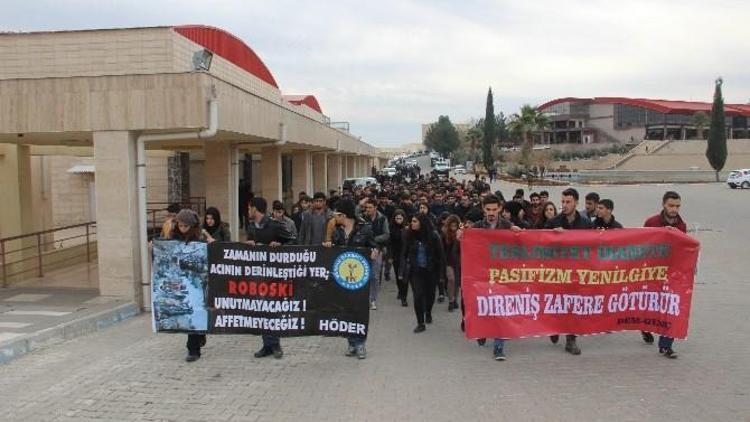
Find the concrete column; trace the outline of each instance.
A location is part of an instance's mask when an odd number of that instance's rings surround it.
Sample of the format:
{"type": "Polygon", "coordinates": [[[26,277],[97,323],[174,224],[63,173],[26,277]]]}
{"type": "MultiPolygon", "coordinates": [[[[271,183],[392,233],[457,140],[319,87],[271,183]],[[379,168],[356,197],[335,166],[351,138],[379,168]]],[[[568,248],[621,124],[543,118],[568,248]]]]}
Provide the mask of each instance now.
{"type": "Polygon", "coordinates": [[[241,157],[238,146],[235,143],[230,146],[230,159],[229,208],[227,221],[230,223],[231,240],[236,241],[246,238],[243,232],[244,227],[240,227],[240,212],[247,212],[243,210],[240,210],[239,197],[240,166],[239,162],[241,157]]]}
{"type": "Polygon", "coordinates": [[[309,197],[312,195],[311,191],[311,184],[312,180],[310,160],[310,153],[307,151],[295,151],[292,155],[292,192],[295,202],[300,192],[305,191],[309,197]]]}
{"type": "Polygon", "coordinates": [[[238,192],[239,178],[237,147],[230,142],[218,141],[205,141],[204,146],[205,163],[204,168],[204,177],[206,196],[206,205],[216,207],[220,212],[223,220],[229,224],[232,237],[236,239],[242,230],[239,226],[238,192]]]}
{"type": "Polygon", "coordinates": [[[136,138],[132,131],[102,131],[93,133],[96,186],[95,190],[97,223],[99,290],[102,295],[122,297],[143,305],[139,242],[137,179],[136,172],[136,138]]]}
{"type": "MultiPolygon", "coordinates": [[[[0,208],[0,237],[7,237],[30,233],[35,231],[33,206],[30,150],[29,146],[20,146],[12,144],[0,145],[0,197],[2,201],[0,208]]],[[[5,260],[7,264],[6,274],[29,270],[37,267],[37,262],[33,257],[37,256],[37,238],[25,238],[24,239],[5,243],[5,260]],[[17,264],[8,264],[12,262],[20,262],[17,264]],[[7,251],[19,251],[9,253],[7,251]]],[[[38,275],[38,270],[22,273],[22,276],[31,277],[38,275]]],[[[0,287],[6,287],[10,280],[6,280],[5,284],[0,278],[0,287]]]]}
{"type": "Polygon", "coordinates": [[[32,212],[32,192],[30,147],[11,144],[0,145],[0,152],[4,152],[0,157],[0,195],[3,199],[3,204],[0,208],[0,237],[16,236],[34,231],[32,212]]]}
{"type": "Polygon", "coordinates": [[[346,161],[347,169],[346,171],[347,177],[357,177],[356,172],[356,157],[354,156],[346,156],[346,161]]]}
{"type": "MultiPolygon", "coordinates": [[[[328,154],[328,160],[327,183],[328,189],[337,189],[341,186],[343,178],[342,171],[342,160],[340,154],[328,154]]],[[[327,194],[329,192],[324,192],[327,194]]]]}
{"type": "MultiPolygon", "coordinates": [[[[206,200],[206,207],[212,206],[217,208],[223,216],[229,217],[231,210],[230,202],[231,170],[231,148],[229,142],[219,141],[204,141],[205,164],[204,169],[206,200]]],[[[231,225],[230,229],[234,230],[237,226],[231,225]]]]}
{"type": "Polygon", "coordinates": [[[274,200],[282,198],[282,180],[281,149],[278,147],[269,147],[261,149],[261,195],[270,203],[274,200]]]}
{"type": "Polygon", "coordinates": [[[327,153],[318,153],[313,155],[312,159],[313,177],[313,192],[324,192],[327,196],[328,192],[328,162],[327,153]]]}

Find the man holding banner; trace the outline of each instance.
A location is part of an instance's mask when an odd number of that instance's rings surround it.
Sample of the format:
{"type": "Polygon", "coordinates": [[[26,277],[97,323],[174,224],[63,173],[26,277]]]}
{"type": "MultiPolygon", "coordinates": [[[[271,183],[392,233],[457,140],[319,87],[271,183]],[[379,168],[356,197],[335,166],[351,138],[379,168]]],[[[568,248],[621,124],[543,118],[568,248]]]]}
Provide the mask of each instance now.
{"type": "MultiPolygon", "coordinates": [[[[255,197],[250,201],[249,208],[249,215],[250,219],[247,229],[247,243],[252,246],[267,245],[273,247],[292,242],[295,238],[294,234],[290,233],[281,222],[271,219],[267,214],[267,201],[261,197],[255,197]]],[[[283,351],[280,344],[280,337],[267,334],[262,335],[263,345],[253,356],[257,358],[260,358],[272,355],[277,359],[283,358],[283,351]]]]}
{"type": "Polygon", "coordinates": [[[676,356],[671,346],[674,338],[685,338],[687,333],[699,243],[679,230],[682,220],[678,218],[679,203],[676,193],[664,194],[665,211],[649,220],[646,228],[609,230],[581,230],[587,226],[575,211],[575,190],[566,190],[563,195],[563,217],[554,219],[550,225],[567,229],[564,236],[554,231],[524,231],[516,233],[500,230],[466,230],[462,240],[462,283],[466,312],[465,325],[467,338],[519,338],[567,333],[566,351],[572,354],[581,353],[575,342],[577,336],[629,330],[639,330],[660,334],[660,353],[669,358],[676,356]],[[667,223],[678,230],[666,230],[667,223]]]}
{"type": "MultiPolygon", "coordinates": [[[[506,220],[500,216],[501,206],[499,198],[493,195],[488,195],[483,201],[484,219],[474,227],[481,229],[497,230],[498,229],[512,230],[515,232],[522,230],[517,226],[513,225],[510,221],[506,220]]],[[[497,361],[503,361],[507,359],[504,353],[504,348],[505,338],[495,338],[493,348],[493,358],[497,361]]],[[[484,344],[486,338],[480,338],[478,341],[480,345],[484,344]]]]}
{"type": "MultiPolygon", "coordinates": [[[[668,191],[663,195],[662,202],[662,212],[649,218],[644,222],[644,227],[666,227],[672,229],[676,229],[687,234],[687,226],[679,214],[679,210],[681,206],[681,198],[679,194],[673,191],[668,191]]],[[[664,336],[660,336],[658,344],[659,349],[659,353],[668,358],[677,358],[677,354],[673,349],[674,338],[664,336]]],[[[653,344],[654,338],[650,332],[642,331],[642,337],[647,344],[653,344]]]]}
{"type": "MultiPolygon", "coordinates": [[[[335,206],[334,218],[336,221],[336,228],[333,235],[333,241],[329,243],[324,243],[323,246],[330,247],[334,245],[339,246],[362,247],[370,248],[371,252],[370,259],[374,260],[378,253],[377,246],[371,224],[366,220],[356,218],[355,207],[353,201],[346,199],[340,199],[335,206]]],[[[346,355],[350,357],[355,356],[359,359],[366,359],[366,337],[361,336],[357,337],[352,336],[347,338],[348,344],[346,355]]],[[[372,278],[369,278],[369,283],[373,282],[372,278]]]]}
{"type": "MultiPolygon", "coordinates": [[[[565,230],[574,230],[589,229],[593,228],[591,220],[587,217],[582,216],[577,210],[579,198],[578,191],[572,188],[568,188],[562,192],[561,207],[561,213],[547,222],[544,229],[553,229],[558,232],[562,232],[565,230]]],[[[581,351],[576,341],[576,335],[570,334],[566,334],[566,340],[565,351],[574,355],[580,355],[581,351]]],[[[551,341],[556,344],[560,338],[558,334],[550,336],[551,341]]],[[[597,202],[599,198],[597,194],[596,198],[597,202]]]]}

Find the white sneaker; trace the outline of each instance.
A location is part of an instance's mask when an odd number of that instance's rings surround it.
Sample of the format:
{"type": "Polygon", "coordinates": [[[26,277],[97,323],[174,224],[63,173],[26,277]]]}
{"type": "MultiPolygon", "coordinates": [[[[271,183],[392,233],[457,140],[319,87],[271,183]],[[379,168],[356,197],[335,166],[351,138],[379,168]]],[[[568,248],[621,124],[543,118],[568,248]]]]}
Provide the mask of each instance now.
{"type": "Polygon", "coordinates": [[[377,308],[376,301],[371,301],[371,305],[370,309],[373,310],[377,310],[377,308]]]}

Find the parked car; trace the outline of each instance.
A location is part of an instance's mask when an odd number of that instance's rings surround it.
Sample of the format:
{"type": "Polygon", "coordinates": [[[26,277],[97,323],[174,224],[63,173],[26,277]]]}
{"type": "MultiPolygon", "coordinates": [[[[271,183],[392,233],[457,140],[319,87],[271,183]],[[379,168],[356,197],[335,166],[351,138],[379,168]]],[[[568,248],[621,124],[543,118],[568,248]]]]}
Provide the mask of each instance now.
{"type": "Polygon", "coordinates": [[[396,175],[397,171],[395,168],[391,167],[385,167],[380,170],[381,175],[388,177],[392,177],[396,175]]]}
{"type": "Polygon", "coordinates": [[[738,187],[745,189],[750,188],[750,169],[740,169],[730,172],[727,181],[727,183],[730,188],[734,189],[738,187]]]}
{"type": "Polygon", "coordinates": [[[438,174],[448,174],[450,170],[450,165],[446,162],[441,162],[443,161],[439,162],[436,162],[436,163],[432,169],[432,172],[438,174]]]}
{"type": "Polygon", "coordinates": [[[462,165],[455,165],[453,169],[454,174],[458,175],[465,174],[466,174],[466,170],[464,166],[462,165]]]}
{"type": "Polygon", "coordinates": [[[380,185],[375,178],[371,177],[361,177],[357,178],[350,178],[344,179],[342,187],[345,189],[352,189],[355,187],[365,187],[369,186],[377,190],[380,190],[380,185]]]}

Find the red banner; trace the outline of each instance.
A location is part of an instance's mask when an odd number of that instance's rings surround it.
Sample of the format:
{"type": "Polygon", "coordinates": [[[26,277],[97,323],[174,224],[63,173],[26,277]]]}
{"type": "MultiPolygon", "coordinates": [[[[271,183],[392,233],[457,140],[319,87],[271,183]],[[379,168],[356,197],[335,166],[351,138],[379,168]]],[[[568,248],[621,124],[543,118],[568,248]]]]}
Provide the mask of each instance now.
{"type": "Polygon", "coordinates": [[[567,230],[563,232],[548,230],[523,231],[467,229],[462,238],[462,289],[465,308],[465,333],[468,338],[515,338],[559,334],[591,334],[628,330],[642,330],[677,338],[686,338],[699,244],[696,240],[676,230],[664,228],[636,228],[616,230],[567,230]]]}

